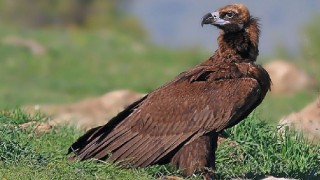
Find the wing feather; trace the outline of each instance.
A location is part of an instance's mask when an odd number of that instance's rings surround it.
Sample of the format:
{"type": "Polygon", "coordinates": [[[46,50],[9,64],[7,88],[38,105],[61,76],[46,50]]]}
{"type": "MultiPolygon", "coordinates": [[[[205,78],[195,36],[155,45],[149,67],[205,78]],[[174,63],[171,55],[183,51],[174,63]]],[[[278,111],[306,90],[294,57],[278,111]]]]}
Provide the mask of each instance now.
{"type": "Polygon", "coordinates": [[[80,138],[81,142],[76,142],[75,152],[81,159],[94,158],[103,159],[107,157],[108,153],[112,153],[111,160],[118,161],[128,161],[135,166],[145,166],[163,161],[184,145],[189,143],[203,135],[209,132],[218,132],[239,122],[246,116],[260,103],[259,101],[265,90],[262,91],[259,83],[255,78],[249,77],[241,77],[238,73],[234,73],[237,77],[233,77],[226,69],[221,70],[221,67],[200,67],[187,72],[180,74],[177,79],[163,86],[151,93],[141,100],[128,108],[112,119],[112,126],[108,123],[104,126],[95,130],[95,132],[89,131],[85,138],[80,138]]]}
{"type": "Polygon", "coordinates": [[[164,141],[166,143],[164,147],[163,145],[164,143],[159,146],[159,144],[154,146],[155,147],[152,151],[148,151],[148,153],[144,156],[141,157],[137,163],[138,166],[142,166],[143,167],[148,166],[148,165],[157,163],[159,161],[168,154],[174,149],[178,147],[178,146],[182,144],[180,143],[187,140],[188,139],[186,138],[191,136],[187,134],[180,134],[179,136],[175,135],[176,136],[172,136],[164,141]]]}
{"type": "Polygon", "coordinates": [[[146,136],[142,138],[141,136],[137,136],[139,137],[137,138],[129,143],[128,143],[121,147],[121,149],[120,149],[114,153],[113,152],[112,161],[116,161],[120,159],[125,159],[129,157],[136,151],[137,151],[137,148],[140,149],[144,149],[142,148],[138,148],[138,147],[142,146],[143,147],[147,147],[142,145],[145,143],[149,143],[148,144],[152,141],[154,141],[154,138],[150,137],[151,136],[146,136]]]}

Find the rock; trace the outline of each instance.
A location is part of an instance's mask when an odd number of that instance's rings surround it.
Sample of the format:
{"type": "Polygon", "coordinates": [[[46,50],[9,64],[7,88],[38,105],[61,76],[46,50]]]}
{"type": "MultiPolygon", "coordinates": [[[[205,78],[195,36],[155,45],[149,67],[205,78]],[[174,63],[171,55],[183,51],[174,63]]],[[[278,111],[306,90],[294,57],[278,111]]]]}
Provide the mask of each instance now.
{"type": "Polygon", "coordinates": [[[38,42],[34,40],[20,37],[13,36],[9,36],[5,38],[1,41],[5,44],[28,49],[32,54],[37,55],[45,54],[47,50],[46,49],[45,47],[38,42]]]}
{"type": "Polygon", "coordinates": [[[94,127],[98,126],[103,125],[110,119],[126,107],[143,96],[145,94],[137,93],[132,91],[126,90],[117,90],[119,91],[114,91],[104,94],[103,96],[90,98],[74,103],[65,105],[41,105],[29,106],[22,108],[30,113],[40,112],[50,116],[49,124],[53,126],[64,124],[74,126],[79,129],[83,129],[87,130],[94,127]]]}
{"type": "Polygon", "coordinates": [[[290,95],[302,90],[305,90],[316,87],[316,81],[306,73],[302,70],[292,63],[288,61],[280,60],[275,60],[263,66],[268,72],[271,78],[272,82],[271,93],[274,94],[283,94],[287,95],[288,94],[290,95]]]}
{"type": "Polygon", "coordinates": [[[291,179],[285,178],[279,178],[271,176],[269,176],[261,180],[294,180],[296,179],[292,179],[290,178],[291,179]]]}
{"type": "Polygon", "coordinates": [[[37,125],[35,130],[38,132],[47,132],[51,130],[52,129],[52,125],[46,123],[42,123],[38,125],[37,125]]]}
{"type": "Polygon", "coordinates": [[[293,127],[296,131],[301,132],[303,133],[306,138],[312,142],[317,143],[315,142],[320,142],[320,96],[319,98],[310,104],[308,105],[300,111],[299,112],[295,112],[281,119],[279,123],[280,126],[288,126],[289,128],[293,127]]]}
{"type": "Polygon", "coordinates": [[[185,180],[183,178],[176,176],[162,176],[164,177],[160,177],[159,180],[185,180]]]}
{"type": "MultiPolygon", "coordinates": [[[[285,178],[279,178],[271,176],[269,176],[260,180],[295,180],[297,179],[285,178]]],[[[238,178],[234,179],[231,180],[246,180],[248,179],[243,179],[238,178]]]]}
{"type": "Polygon", "coordinates": [[[52,128],[53,127],[49,124],[45,123],[40,123],[36,121],[30,121],[30,122],[19,125],[19,127],[26,129],[31,128],[38,133],[44,133],[50,131],[52,128]]]}

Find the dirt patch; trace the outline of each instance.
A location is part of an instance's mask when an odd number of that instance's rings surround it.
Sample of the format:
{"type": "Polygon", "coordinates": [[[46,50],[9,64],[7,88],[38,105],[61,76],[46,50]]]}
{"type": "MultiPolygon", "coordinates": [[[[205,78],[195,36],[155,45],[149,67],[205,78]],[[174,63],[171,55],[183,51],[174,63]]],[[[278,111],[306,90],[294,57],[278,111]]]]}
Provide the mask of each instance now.
{"type": "Polygon", "coordinates": [[[310,76],[294,64],[287,61],[281,60],[275,60],[263,66],[268,72],[271,78],[272,82],[271,93],[273,94],[277,94],[290,95],[302,90],[306,90],[312,88],[316,88],[316,83],[315,79],[310,76]]]}
{"type": "Polygon", "coordinates": [[[299,132],[302,132],[306,138],[315,143],[320,142],[320,97],[318,97],[315,101],[308,105],[300,111],[299,112],[295,112],[281,119],[279,123],[281,125],[288,126],[289,128],[293,128],[299,132]]]}
{"type": "Polygon", "coordinates": [[[126,107],[143,96],[144,94],[139,93],[128,90],[120,90],[107,93],[99,97],[94,97],[83,100],[75,103],[63,105],[37,105],[27,106],[22,109],[32,114],[38,112],[44,113],[50,117],[49,124],[53,126],[63,124],[72,125],[79,129],[84,129],[86,130],[106,123],[110,119],[126,107]]]}

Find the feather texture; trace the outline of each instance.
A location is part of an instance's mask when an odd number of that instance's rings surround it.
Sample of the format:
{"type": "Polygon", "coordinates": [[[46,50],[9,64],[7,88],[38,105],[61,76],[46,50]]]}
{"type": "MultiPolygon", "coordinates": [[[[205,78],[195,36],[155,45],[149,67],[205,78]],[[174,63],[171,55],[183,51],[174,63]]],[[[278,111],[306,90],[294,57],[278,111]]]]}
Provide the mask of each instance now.
{"type": "MultiPolygon", "coordinates": [[[[267,72],[260,66],[254,63],[258,54],[258,38],[259,34],[258,23],[250,15],[243,5],[230,5],[219,9],[220,15],[224,12],[233,10],[241,14],[231,23],[242,23],[244,29],[240,29],[235,32],[235,28],[240,26],[230,26],[231,30],[226,27],[218,27],[223,30],[218,38],[219,48],[208,60],[180,74],[173,80],[155,90],[131,105],[112,119],[106,125],[90,130],[76,141],[69,149],[69,153],[74,152],[75,156],[81,160],[92,158],[114,161],[123,164],[129,164],[136,167],[143,167],[155,164],[171,163],[189,175],[196,171],[203,171],[205,167],[214,167],[214,155],[217,144],[217,137],[219,132],[226,128],[232,127],[248,116],[251,111],[261,103],[270,87],[271,81],[267,72]]],[[[210,22],[210,18],[204,22],[210,22]]]]}

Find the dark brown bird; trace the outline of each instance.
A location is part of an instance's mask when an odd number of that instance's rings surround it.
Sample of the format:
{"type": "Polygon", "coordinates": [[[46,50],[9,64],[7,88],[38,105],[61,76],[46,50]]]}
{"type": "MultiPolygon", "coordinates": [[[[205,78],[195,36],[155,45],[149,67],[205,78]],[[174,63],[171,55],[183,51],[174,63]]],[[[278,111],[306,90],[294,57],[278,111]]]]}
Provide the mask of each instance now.
{"type": "Polygon", "coordinates": [[[69,153],[74,152],[76,157],[81,160],[85,160],[91,158],[105,160],[105,159],[122,164],[127,164],[137,167],[144,167],[155,164],[162,164],[169,163],[179,168],[184,174],[189,175],[215,167],[215,155],[218,133],[224,129],[235,125],[245,118],[261,103],[270,87],[271,82],[268,73],[260,66],[255,64],[258,53],[259,30],[257,20],[251,16],[245,5],[238,4],[224,6],[215,12],[206,14],[203,18],[202,24],[211,24],[222,30],[218,38],[219,48],[215,51],[214,55],[204,62],[191,69],[181,73],[173,80],[162,86],[129,106],[104,125],[90,130],[76,141],[69,149],[69,153]]]}

